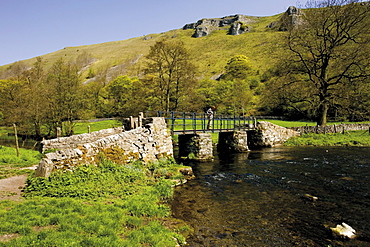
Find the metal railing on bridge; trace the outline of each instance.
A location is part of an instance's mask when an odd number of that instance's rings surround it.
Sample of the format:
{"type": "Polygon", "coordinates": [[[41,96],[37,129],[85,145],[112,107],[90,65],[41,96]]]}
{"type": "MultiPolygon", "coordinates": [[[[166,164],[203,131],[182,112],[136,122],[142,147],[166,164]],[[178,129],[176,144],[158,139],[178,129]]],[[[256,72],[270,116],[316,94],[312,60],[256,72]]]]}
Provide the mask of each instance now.
{"type": "Polygon", "coordinates": [[[217,132],[241,130],[250,130],[255,128],[258,119],[281,119],[281,117],[261,116],[239,116],[231,115],[215,114],[212,121],[209,130],[208,125],[209,120],[206,113],[188,112],[179,112],[171,111],[173,112],[155,111],[145,111],[145,117],[164,117],[170,130],[172,135],[196,133],[217,132]]]}

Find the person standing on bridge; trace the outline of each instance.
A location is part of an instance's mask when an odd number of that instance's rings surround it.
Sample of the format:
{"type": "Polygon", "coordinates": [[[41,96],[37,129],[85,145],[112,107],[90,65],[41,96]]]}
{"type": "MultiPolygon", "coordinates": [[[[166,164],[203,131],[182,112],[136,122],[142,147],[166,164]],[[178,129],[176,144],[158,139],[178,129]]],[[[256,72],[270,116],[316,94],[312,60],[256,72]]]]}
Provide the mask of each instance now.
{"type": "Polygon", "coordinates": [[[208,120],[207,129],[208,130],[212,129],[211,128],[212,123],[214,115],[214,110],[216,109],[215,106],[211,106],[206,112],[208,120]]]}

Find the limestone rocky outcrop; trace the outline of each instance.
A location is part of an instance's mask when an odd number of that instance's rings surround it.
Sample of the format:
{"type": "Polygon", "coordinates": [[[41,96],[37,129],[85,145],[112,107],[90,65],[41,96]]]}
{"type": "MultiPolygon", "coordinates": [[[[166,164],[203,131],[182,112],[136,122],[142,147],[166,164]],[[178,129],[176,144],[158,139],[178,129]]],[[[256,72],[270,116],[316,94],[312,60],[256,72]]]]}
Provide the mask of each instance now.
{"type": "Polygon", "coordinates": [[[292,6],[290,6],[287,10],[282,16],[279,21],[273,22],[267,26],[270,28],[280,31],[287,31],[290,25],[291,26],[297,26],[301,24],[302,23],[302,19],[303,13],[302,9],[292,6]]]}
{"type": "Polygon", "coordinates": [[[232,35],[238,35],[249,31],[251,29],[247,25],[255,21],[252,18],[244,15],[231,15],[233,16],[228,16],[220,18],[202,19],[194,23],[186,24],[183,28],[183,30],[194,29],[194,34],[191,36],[196,38],[203,37],[208,35],[212,32],[218,30],[228,30],[228,33],[232,35]]]}
{"type": "Polygon", "coordinates": [[[239,35],[249,31],[249,27],[245,24],[243,22],[237,21],[239,22],[234,22],[231,26],[229,30],[229,34],[232,35],[239,35]]]}

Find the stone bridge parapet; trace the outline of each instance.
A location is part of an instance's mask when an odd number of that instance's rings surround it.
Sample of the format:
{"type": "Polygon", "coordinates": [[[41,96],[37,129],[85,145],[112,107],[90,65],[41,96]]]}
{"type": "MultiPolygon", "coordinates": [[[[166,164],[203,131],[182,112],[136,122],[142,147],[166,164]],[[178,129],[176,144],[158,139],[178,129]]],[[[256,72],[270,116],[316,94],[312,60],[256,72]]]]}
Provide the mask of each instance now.
{"type": "Polygon", "coordinates": [[[248,137],[248,142],[250,146],[259,147],[271,147],[285,143],[289,138],[300,135],[300,132],[290,129],[273,124],[269,122],[263,121],[258,122],[255,130],[249,132],[248,137]]]}
{"type": "Polygon", "coordinates": [[[142,126],[136,128],[125,132],[123,128],[117,128],[100,131],[100,133],[93,132],[89,134],[85,134],[51,140],[42,142],[44,145],[43,150],[52,149],[58,149],[57,151],[45,154],[45,156],[40,162],[36,170],[35,176],[49,177],[54,170],[72,170],[77,165],[89,163],[98,163],[100,154],[116,162],[123,163],[127,163],[132,160],[141,160],[145,162],[153,161],[163,157],[173,157],[173,152],[172,139],[168,129],[164,118],[155,117],[142,120],[142,126]]]}
{"type": "Polygon", "coordinates": [[[122,127],[118,127],[114,128],[104,129],[102,130],[89,133],[80,134],[67,137],[61,137],[53,139],[45,140],[41,142],[42,148],[42,153],[46,152],[45,151],[54,149],[58,150],[62,150],[67,149],[76,148],[80,145],[93,142],[106,137],[109,136],[122,133],[125,129],[122,127]]]}

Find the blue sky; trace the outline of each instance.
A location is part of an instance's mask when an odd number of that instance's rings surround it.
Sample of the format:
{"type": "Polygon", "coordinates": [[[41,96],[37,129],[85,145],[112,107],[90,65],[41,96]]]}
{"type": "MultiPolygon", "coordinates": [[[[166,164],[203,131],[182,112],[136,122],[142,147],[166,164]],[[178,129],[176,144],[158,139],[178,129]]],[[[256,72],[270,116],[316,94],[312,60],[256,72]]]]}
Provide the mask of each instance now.
{"type": "Polygon", "coordinates": [[[0,65],[8,64],[17,61],[34,57],[56,51],[68,46],[74,46],[94,44],[127,39],[154,33],[159,33],[181,28],[185,24],[194,22],[203,18],[216,18],[229,15],[240,14],[255,16],[269,16],[284,12],[290,6],[297,6],[297,0],[234,0],[230,1],[224,0],[187,0],[183,1],[175,0],[0,0],[0,65]]]}

